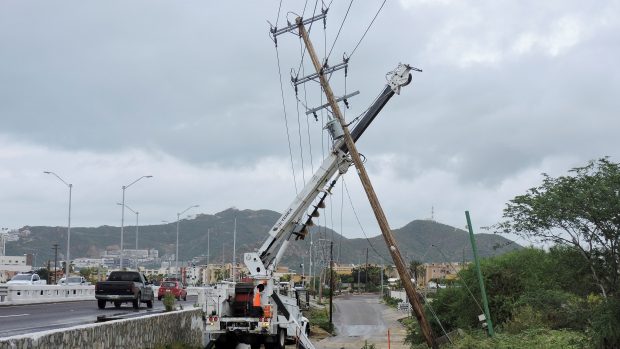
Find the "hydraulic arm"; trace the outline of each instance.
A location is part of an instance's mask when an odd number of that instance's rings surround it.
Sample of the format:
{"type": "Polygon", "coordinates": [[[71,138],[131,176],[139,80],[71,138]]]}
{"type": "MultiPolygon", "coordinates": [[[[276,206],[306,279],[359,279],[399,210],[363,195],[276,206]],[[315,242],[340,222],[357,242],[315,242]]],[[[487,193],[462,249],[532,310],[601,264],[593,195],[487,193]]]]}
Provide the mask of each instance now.
{"type": "MultiPolygon", "coordinates": [[[[347,171],[351,163],[348,154],[348,149],[342,137],[343,133],[339,123],[335,122],[328,122],[328,129],[334,141],[334,145],[330,154],[323,162],[308,183],[284,212],[269,231],[269,236],[258,251],[244,254],[244,262],[254,278],[269,278],[286,249],[290,238],[294,235],[303,239],[307,231],[305,222],[309,221],[312,215],[305,213],[317,196],[322,192],[326,195],[329,190],[324,189],[335,174],[339,176],[347,171]]],[[[364,115],[351,133],[352,139],[356,142],[374,119],[395,93],[399,93],[401,87],[408,85],[412,78],[410,72],[413,68],[405,64],[399,64],[397,68],[391,72],[386,86],[364,115]]]]}

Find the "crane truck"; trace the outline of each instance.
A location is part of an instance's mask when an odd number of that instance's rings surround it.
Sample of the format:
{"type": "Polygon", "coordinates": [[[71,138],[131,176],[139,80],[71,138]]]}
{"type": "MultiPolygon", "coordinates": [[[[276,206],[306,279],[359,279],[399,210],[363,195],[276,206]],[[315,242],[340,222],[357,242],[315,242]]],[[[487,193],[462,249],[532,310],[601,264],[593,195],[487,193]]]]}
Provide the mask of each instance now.
{"type": "MultiPolygon", "coordinates": [[[[243,261],[249,271],[251,282],[233,282],[225,281],[200,289],[198,301],[204,310],[206,322],[204,341],[208,348],[234,348],[240,343],[249,344],[252,349],[257,349],[264,344],[266,349],[274,348],[279,349],[284,348],[287,342],[292,340],[306,349],[315,349],[308,337],[310,324],[301,312],[294,290],[284,289],[274,275],[277,266],[292,239],[304,239],[313,223],[311,218],[319,216],[319,209],[325,207],[324,201],[339,177],[346,172],[351,165],[347,147],[343,139],[343,130],[337,119],[331,119],[326,124],[326,128],[333,142],[330,154],[324,160],[313,176],[268,232],[268,237],[257,251],[245,253],[243,261]],[[263,285],[260,294],[261,311],[257,312],[252,305],[259,284],[263,285]]],[[[399,64],[397,68],[388,74],[388,82],[374,103],[370,106],[356,125],[351,134],[354,141],[358,139],[394,94],[399,94],[401,87],[408,85],[412,81],[411,70],[418,70],[405,64],[399,64]]]]}

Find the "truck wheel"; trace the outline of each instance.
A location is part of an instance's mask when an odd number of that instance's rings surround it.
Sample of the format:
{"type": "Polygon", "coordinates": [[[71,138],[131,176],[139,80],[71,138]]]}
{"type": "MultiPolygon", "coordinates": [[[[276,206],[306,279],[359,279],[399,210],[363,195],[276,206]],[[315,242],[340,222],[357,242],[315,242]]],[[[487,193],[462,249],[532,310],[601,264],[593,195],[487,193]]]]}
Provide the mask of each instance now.
{"type": "Polygon", "coordinates": [[[154,301],[150,300],[146,302],[147,308],[153,308],[153,302],[154,301]]]}
{"type": "Polygon", "coordinates": [[[139,309],[139,307],[141,295],[142,294],[138,293],[137,298],[132,301],[132,304],[134,309],[139,309]]]}
{"type": "Polygon", "coordinates": [[[286,341],[286,330],[284,329],[280,329],[279,328],[278,333],[275,338],[275,342],[273,343],[273,347],[276,349],[285,349],[286,341]]]}
{"type": "Polygon", "coordinates": [[[157,297],[160,302],[162,299],[162,298],[163,297],[159,296],[157,297]]]}
{"type": "Polygon", "coordinates": [[[119,301],[115,301],[114,304],[115,308],[120,308],[122,303],[119,301]]]}
{"type": "Polygon", "coordinates": [[[186,294],[183,298],[183,301],[186,301],[187,300],[187,296],[186,294]]]}
{"type": "Polygon", "coordinates": [[[106,301],[104,300],[98,300],[97,302],[99,310],[100,309],[104,309],[106,305],[106,301]]]}

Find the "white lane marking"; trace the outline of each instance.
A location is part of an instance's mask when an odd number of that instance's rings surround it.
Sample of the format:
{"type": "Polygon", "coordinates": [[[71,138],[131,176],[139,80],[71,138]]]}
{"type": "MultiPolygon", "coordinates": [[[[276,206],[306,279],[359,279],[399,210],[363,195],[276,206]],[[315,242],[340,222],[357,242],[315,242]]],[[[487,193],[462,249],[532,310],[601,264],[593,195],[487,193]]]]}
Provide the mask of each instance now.
{"type": "Polygon", "coordinates": [[[28,316],[31,314],[15,314],[13,315],[0,315],[0,318],[17,317],[24,316],[28,316]]]}

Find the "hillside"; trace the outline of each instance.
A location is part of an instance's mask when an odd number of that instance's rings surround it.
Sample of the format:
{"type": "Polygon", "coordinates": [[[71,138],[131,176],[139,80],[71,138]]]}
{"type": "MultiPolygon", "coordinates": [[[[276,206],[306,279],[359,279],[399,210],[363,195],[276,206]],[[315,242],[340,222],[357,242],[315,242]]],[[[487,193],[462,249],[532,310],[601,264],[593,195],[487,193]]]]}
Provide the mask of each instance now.
{"type": "MultiPolygon", "coordinates": [[[[256,249],[265,240],[267,232],[279,216],[278,212],[267,210],[239,210],[232,208],[212,215],[200,214],[193,219],[181,220],[179,226],[179,260],[189,260],[194,257],[207,254],[207,231],[210,230],[210,261],[231,261],[233,245],[233,222],[237,217],[237,260],[241,261],[242,253],[256,249]]],[[[468,235],[465,231],[433,221],[425,220],[415,220],[393,232],[403,255],[407,260],[415,259],[427,262],[436,262],[470,260],[472,255],[468,235]]],[[[318,255],[329,255],[329,247],[325,239],[334,238],[334,255],[342,263],[357,263],[364,260],[366,248],[370,248],[369,261],[373,263],[382,263],[369,242],[384,259],[390,259],[382,235],[375,236],[367,240],[363,238],[348,239],[324,227],[315,227],[311,232],[318,255]]],[[[66,228],[60,227],[32,226],[22,228],[22,232],[29,231],[27,235],[23,233],[19,241],[7,243],[7,255],[21,255],[25,253],[37,253],[36,259],[39,265],[44,261],[54,258],[52,244],[59,243],[59,259],[64,258],[64,251],[66,244],[66,228]]],[[[74,227],[71,232],[71,257],[86,257],[97,258],[104,250],[117,248],[120,244],[120,227],[102,226],[96,228],[74,227]]],[[[176,222],[158,225],[139,226],[139,248],[158,248],[161,257],[174,254],[176,238],[176,222]]],[[[490,234],[476,234],[479,253],[482,257],[501,254],[521,246],[501,236],[490,234]]],[[[296,241],[291,243],[282,263],[298,269],[304,255],[307,261],[309,245],[309,237],[304,241],[296,241]]],[[[124,247],[130,249],[135,247],[135,226],[126,226],[124,233],[124,247]]]]}

